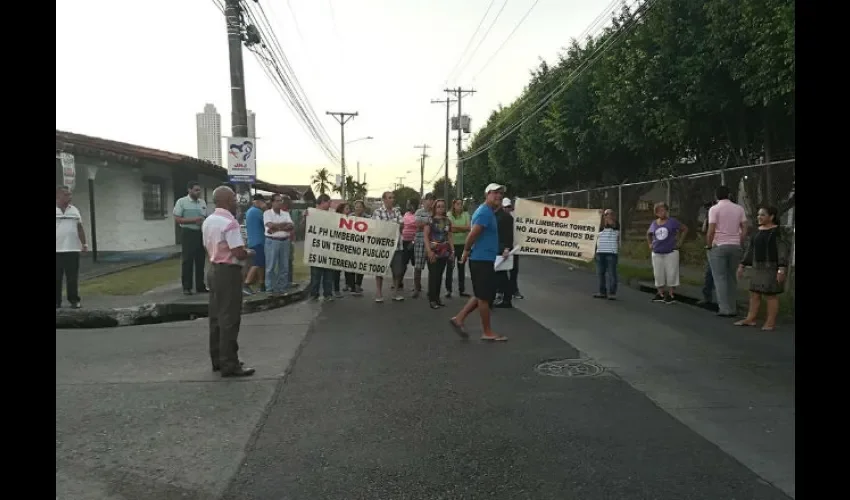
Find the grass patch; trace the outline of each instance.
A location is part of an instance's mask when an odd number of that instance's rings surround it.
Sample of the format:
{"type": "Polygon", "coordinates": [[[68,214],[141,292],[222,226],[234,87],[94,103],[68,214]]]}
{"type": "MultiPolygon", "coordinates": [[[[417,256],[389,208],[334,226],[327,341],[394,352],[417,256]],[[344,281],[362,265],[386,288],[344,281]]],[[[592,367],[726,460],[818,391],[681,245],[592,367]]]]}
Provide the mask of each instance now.
{"type": "MultiPolygon", "coordinates": [[[[85,296],[130,296],[139,295],[159,287],[179,283],[181,272],[181,257],[176,257],[128,269],[82,282],[80,286],[80,293],[85,296]]],[[[309,280],[309,267],[303,263],[303,245],[297,245],[293,262],[293,281],[297,283],[309,280]]]]}
{"type": "Polygon", "coordinates": [[[95,296],[99,295],[124,296],[140,295],[155,288],[173,283],[179,282],[181,270],[181,261],[180,257],[176,257],[128,269],[82,282],[80,286],[80,293],[84,296],[95,296]]]}

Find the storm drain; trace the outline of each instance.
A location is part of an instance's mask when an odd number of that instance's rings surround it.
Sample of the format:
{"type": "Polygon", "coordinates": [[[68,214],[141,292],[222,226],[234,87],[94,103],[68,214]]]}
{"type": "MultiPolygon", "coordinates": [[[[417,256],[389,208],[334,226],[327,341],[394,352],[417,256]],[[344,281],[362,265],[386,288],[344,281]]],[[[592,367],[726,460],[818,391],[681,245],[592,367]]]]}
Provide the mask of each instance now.
{"type": "Polygon", "coordinates": [[[587,360],[577,359],[564,359],[562,360],[553,360],[542,362],[535,367],[535,371],[539,374],[548,376],[561,377],[573,377],[573,378],[598,376],[604,372],[604,367],[587,360]]]}

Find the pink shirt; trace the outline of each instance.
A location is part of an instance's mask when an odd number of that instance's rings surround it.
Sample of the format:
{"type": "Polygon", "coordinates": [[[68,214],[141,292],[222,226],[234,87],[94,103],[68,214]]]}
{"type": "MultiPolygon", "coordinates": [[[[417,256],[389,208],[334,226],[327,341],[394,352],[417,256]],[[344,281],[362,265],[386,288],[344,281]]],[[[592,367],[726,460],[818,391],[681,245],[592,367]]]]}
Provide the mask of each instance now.
{"type": "Polygon", "coordinates": [[[728,200],[719,200],[717,204],[713,206],[709,209],[708,216],[709,224],[715,224],[715,234],[712,246],[736,245],[741,246],[741,224],[747,222],[745,211],[743,207],[728,200]]]}
{"type": "Polygon", "coordinates": [[[227,264],[239,264],[239,260],[232,255],[232,249],[245,246],[238,221],[228,210],[217,208],[210,216],[205,219],[202,225],[202,232],[204,245],[212,263],[227,264]]]}
{"type": "Polygon", "coordinates": [[[409,242],[414,240],[417,231],[416,222],[416,218],[414,213],[408,212],[403,217],[403,222],[404,224],[402,232],[402,240],[409,242]]]}

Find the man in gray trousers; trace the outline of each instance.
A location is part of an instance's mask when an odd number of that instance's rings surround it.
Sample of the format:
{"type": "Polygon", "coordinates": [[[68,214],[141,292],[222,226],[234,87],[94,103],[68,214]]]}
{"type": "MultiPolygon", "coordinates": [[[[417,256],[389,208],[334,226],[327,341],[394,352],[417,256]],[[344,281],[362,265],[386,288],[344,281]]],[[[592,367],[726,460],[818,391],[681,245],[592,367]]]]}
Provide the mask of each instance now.
{"type": "Polygon", "coordinates": [[[255,252],[247,249],[239,225],[234,215],[237,209],[237,200],[234,191],[226,186],[220,186],[212,193],[216,208],[214,212],[204,220],[201,230],[205,249],[210,261],[207,273],[207,282],[210,286],[209,305],[209,347],[213,372],[220,371],[221,377],[244,377],[254,375],[255,369],[244,367],[238,356],[238,344],[237,340],[240,328],[243,296],[242,291],[242,262],[255,252]]]}
{"type": "Polygon", "coordinates": [[[745,211],[741,206],[729,200],[730,190],[725,186],[719,186],[716,190],[717,204],[710,208],[708,214],[708,230],[706,236],[706,245],[709,250],[709,260],[717,296],[718,306],[718,315],[722,317],[731,317],[736,316],[738,291],[737,284],[737,269],[742,257],[742,248],[747,235],[747,221],[745,211]]]}

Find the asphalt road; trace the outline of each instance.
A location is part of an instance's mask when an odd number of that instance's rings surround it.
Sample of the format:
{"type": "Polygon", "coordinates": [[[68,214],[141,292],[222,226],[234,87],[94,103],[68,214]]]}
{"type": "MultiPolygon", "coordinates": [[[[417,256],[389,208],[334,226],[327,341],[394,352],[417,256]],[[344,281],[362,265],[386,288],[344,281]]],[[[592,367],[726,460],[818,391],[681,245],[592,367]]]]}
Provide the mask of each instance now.
{"type": "MultiPolygon", "coordinates": [[[[666,383],[650,368],[644,372],[644,387],[620,377],[614,362],[626,351],[633,351],[631,361],[648,358],[631,346],[641,321],[659,333],[644,342],[666,342],[659,349],[672,360],[661,366],[687,365],[688,340],[696,334],[696,345],[711,347],[708,357],[724,353],[723,346],[706,342],[707,330],[704,312],[648,303],[648,295],[624,290],[621,303],[596,303],[585,292],[587,277],[573,277],[560,264],[528,263],[519,281],[528,298],[521,307],[544,308],[536,313],[549,330],[520,310],[499,310],[494,321],[497,332],[511,336],[508,343],[494,345],[457,339],[446,322],[461,303],[452,299],[447,310],[431,311],[424,300],[376,304],[368,298],[350,298],[324,305],[291,373],[261,419],[242,465],[225,494],[226,499],[348,500],[411,499],[580,499],[739,500],[785,499],[789,497],[718,446],[659,403],[662,388],[668,383],[668,399],[689,392],[673,384],[677,372],[668,369],[666,383]],[[545,360],[581,357],[577,349],[564,340],[572,329],[580,330],[579,338],[593,346],[581,350],[598,356],[612,369],[597,377],[579,378],[538,375],[534,366],[545,360]],[[595,334],[609,342],[618,335],[624,338],[609,347],[586,340],[595,334]]],[[[469,320],[473,340],[479,330],[475,317],[469,320]]],[[[634,379],[636,368],[623,361],[624,370],[634,379]]]]}

